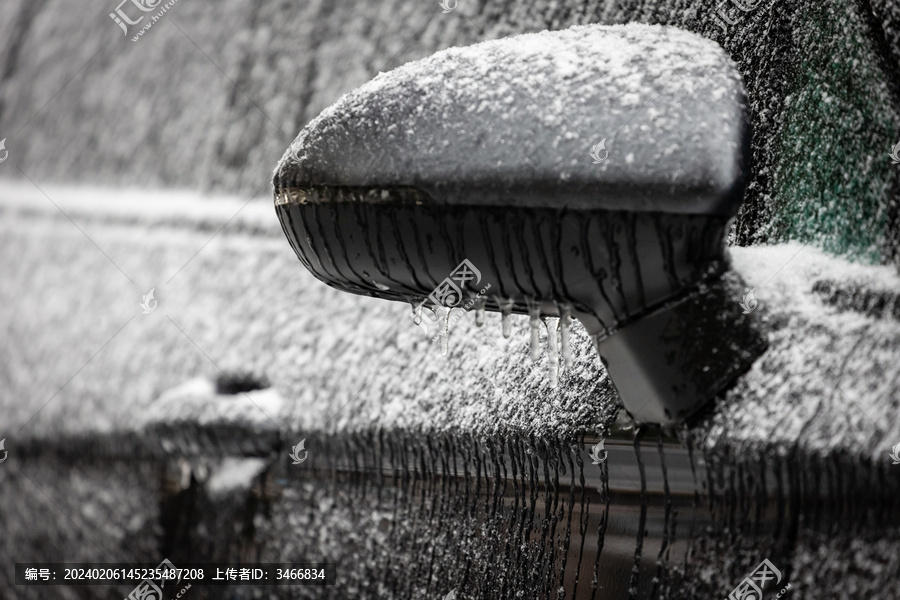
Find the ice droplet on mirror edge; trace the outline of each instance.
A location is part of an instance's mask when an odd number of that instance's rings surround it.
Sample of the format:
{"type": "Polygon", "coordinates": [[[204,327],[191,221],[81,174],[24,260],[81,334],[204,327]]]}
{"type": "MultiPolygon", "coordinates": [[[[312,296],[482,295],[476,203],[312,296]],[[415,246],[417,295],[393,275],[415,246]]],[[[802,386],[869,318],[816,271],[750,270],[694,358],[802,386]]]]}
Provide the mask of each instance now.
{"type": "Polygon", "coordinates": [[[540,358],[540,331],[541,317],[540,308],[536,306],[529,309],[530,317],[530,333],[531,331],[530,347],[531,351],[530,356],[532,362],[537,362],[540,358]]]}
{"type": "Polygon", "coordinates": [[[550,322],[544,319],[544,323],[547,328],[548,334],[548,351],[550,387],[554,389],[558,386],[559,366],[558,341],[557,331],[560,326],[560,320],[554,320],[550,322]]]}
{"type": "Polygon", "coordinates": [[[485,320],[485,309],[482,303],[482,305],[476,307],[475,316],[475,322],[478,327],[484,326],[485,320]]]}
{"type": "Polygon", "coordinates": [[[565,369],[571,368],[573,363],[573,358],[570,343],[571,310],[567,305],[560,307],[560,317],[559,321],[561,353],[563,361],[563,365],[565,369]]]}
{"type": "Polygon", "coordinates": [[[509,338],[511,334],[511,321],[510,317],[513,304],[512,300],[505,302],[499,302],[501,310],[502,334],[504,338],[509,338]]]}

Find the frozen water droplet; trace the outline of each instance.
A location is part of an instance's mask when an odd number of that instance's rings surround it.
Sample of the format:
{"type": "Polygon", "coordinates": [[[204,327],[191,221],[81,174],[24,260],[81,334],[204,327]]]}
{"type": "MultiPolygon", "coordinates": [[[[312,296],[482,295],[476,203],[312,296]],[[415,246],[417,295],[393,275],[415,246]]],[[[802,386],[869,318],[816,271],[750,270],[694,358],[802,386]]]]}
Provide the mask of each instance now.
{"type": "Polygon", "coordinates": [[[572,367],[573,361],[573,357],[570,342],[571,310],[567,305],[560,308],[560,321],[559,319],[561,353],[563,361],[563,368],[568,369],[572,367]]]}
{"type": "Polygon", "coordinates": [[[544,322],[548,332],[548,349],[549,369],[550,385],[553,390],[558,386],[559,365],[558,342],[557,331],[560,323],[555,319],[552,323],[545,320],[544,322]]]}
{"type": "Polygon", "coordinates": [[[538,306],[529,307],[531,336],[530,345],[531,350],[530,357],[532,362],[537,362],[540,358],[541,353],[540,346],[540,325],[541,321],[540,316],[540,310],[538,306]]]}
{"type": "Polygon", "coordinates": [[[482,303],[482,305],[476,307],[475,314],[475,322],[478,327],[484,326],[485,320],[485,309],[482,303]]]}
{"type": "Polygon", "coordinates": [[[500,302],[501,312],[502,334],[504,338],[509,338],[511,334],[511,321],[510,317],[514,303],[512,300],[504,302],[500,302]]]}

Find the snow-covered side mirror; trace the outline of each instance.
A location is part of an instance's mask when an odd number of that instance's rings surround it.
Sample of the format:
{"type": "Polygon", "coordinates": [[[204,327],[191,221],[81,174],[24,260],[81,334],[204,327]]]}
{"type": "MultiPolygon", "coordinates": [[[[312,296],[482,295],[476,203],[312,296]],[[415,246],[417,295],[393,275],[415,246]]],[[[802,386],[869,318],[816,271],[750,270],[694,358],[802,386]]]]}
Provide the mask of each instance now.
{"type": "Polygon", "coordinates": [[[531,314],[535,323],[540,316],[578,317],[592,336],[627,409],[638,422],[671,424],[683,419],[749,367],[765,346],[740,304],[743,289],[736,275],[729,272],[723,239],[744,195],[750,134],[741,79],[729,57],[712,41],[675,28],[629,25],[578,27],[562,31],[522,35],[441,52],[380,75],[335,103],[304,128],[280,161],[274,179],[277,212],[290,243],[305,266],[321,280],[341,290],[394,300],[531,314]]]}

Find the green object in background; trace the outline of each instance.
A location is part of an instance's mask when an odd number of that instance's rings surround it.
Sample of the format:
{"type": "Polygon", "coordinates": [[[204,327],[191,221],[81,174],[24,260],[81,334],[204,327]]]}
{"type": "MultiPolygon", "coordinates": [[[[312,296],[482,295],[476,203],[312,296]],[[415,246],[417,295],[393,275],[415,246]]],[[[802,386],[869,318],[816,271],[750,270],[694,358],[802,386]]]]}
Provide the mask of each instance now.
{"type": "Polygon", "coordinates": [[[884,74],[879,67],[877,51],[860,17],[849,5],[828,0],[823,3],[809,3],[803,15],[807,27],[797,28],[797,65],[792,89],[788,93],[782,115],[783,127],[777,139],[772,217],[768,225],[760,224],[762,230],[768,229],[769,241],[798,240],[819,245],[828,251],[868,262],[880,262],[886,244],[892,181],[898,174],[889,157],[892,137],[898,130],[898,118],[884,74]]]}

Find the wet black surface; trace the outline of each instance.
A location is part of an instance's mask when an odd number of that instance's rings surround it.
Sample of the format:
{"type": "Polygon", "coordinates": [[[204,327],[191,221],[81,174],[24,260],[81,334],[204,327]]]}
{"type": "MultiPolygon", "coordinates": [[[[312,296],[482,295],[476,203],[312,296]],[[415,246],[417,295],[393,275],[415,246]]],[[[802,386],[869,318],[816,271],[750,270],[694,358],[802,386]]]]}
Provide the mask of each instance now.
{"type": "MultiPolygon", "coordinates": [[[[146,542],[174,562],[228,560],[275,562],[324,560],[337,562],[338,588],[192,588],[195,598],[326,598],[337,597],[384,598],[442,597],[455,588],[460,598],[723,598],[766,558],[782,573],[778,589],[791,582],[794,598],[844,598],[849,585],[862,594],[883,589],[882,598],[892,598],[900,573],[889,568],[897,559],[883,551],[898,547],[900,519],[897,482],[887,464],[871,464],[840,453],[817,457],[771,451],[742,456],[695,452],[678,440],[647,430],[635,438],[627,431],[606,440],[606,461],[593,465],[588,451],[597,438],[575,443],[514,437],[480,439],[465,435],[402,436],[380,433],[320,438],[310,446],[310,459],[300,466],[273,454],[263,472],[224,494],[211,491],[209,482],[230,464],[199,456],[135,462],[135,482],[148,493],[132,495],[132,516],[158,514],[157,522],[142,525],[146,542]],[[847,549],[838,555],[820,555],[825,546],[847,549]]],[[[39,473],[30,459],[28,475],[43,483],[53,468],[84,470],[85,463],[44,453],[39,473]]],[[[87,588],[67,588],[64,598],[115,598],[117,591],[87,588]]],[[[7,534],[30,536],[32,543],[46,529],[38,523],[25,530],[13,525],[7,534]]],[[[74,544],[85,534],[93,544],[99,533],[75,529],[61,543],[74,544]]],[[[45,597],[38,589],[18,587],[13,598],[45,597]]],[[[7,484],[17,482],[26,472],[16,469],[3,473],[7,484]]],[[[62,480],[56,492],[63,494],[72,483],[62,480]]],[[[111,463],[111,472],[122,474],[122,463],[111,463]]]]}
{"type": "Polygon", "coordinates": [[[483,299],[479,305],[496,312],[530,313],[536,305],[544,315],[559,316],[560,306],[567,306],[588,318],[595,332],[606,334],[724,269],[723,241],[728,220],[724,217],[597,210],[514,207],[451,207],[400,201],[387,189],[376,195],[379,201],[366,201],[367,191],[333,191],[328,194],[330,201],[277,203],[276,209],[286,235],[302,264],[321,280],[343,291],[420,304],[467,258],[480,272],[481,280],[468,283],[458,301],[483,299]],[[489,282],[489,291],[479,292],[489,282]]]}

